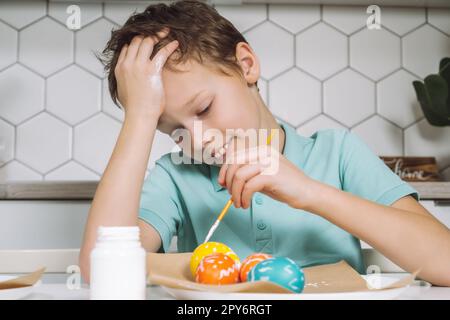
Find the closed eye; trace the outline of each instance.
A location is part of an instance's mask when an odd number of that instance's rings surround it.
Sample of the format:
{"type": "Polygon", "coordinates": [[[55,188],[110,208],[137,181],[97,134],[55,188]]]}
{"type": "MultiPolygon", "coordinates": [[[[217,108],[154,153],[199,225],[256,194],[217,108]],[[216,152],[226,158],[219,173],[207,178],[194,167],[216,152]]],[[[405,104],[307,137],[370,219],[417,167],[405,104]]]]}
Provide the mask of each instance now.
{"type": "Polygon", "coordinates": [[[203,116],[207,114],[211,107],[211,104],[209,105],[205,108],[199,113],[198,112],[197,116],[203,116]]]}

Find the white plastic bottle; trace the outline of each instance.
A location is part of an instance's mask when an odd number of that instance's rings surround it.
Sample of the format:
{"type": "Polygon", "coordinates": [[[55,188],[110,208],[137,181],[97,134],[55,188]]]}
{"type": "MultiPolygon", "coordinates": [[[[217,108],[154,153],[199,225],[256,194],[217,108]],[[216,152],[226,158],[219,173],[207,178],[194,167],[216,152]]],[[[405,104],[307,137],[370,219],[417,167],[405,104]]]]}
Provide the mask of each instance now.
{"type": "Polygon", "coordinates": [[[139,227],[101,227],[98,228],[98,236],[95,248],[91,251],[90,262],[90,295],[91,299],[113,299],[136,300],[142,300],[146,298],[146,254],[139,240],[139,227]]]}

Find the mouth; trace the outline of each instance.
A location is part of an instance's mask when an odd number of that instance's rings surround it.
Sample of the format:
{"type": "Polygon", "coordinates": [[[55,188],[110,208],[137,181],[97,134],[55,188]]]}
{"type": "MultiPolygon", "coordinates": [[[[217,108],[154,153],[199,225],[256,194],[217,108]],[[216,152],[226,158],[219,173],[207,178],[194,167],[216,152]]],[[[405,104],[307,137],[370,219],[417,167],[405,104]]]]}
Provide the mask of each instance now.
{"type": "Polygon", "coordinates": [[[233,138],[232,136],[222,147],[215,149],[212,150],[211,155],[212,158],[221,159],[225,156],[228,146],[229,148],[230,143],[233,138]]]}

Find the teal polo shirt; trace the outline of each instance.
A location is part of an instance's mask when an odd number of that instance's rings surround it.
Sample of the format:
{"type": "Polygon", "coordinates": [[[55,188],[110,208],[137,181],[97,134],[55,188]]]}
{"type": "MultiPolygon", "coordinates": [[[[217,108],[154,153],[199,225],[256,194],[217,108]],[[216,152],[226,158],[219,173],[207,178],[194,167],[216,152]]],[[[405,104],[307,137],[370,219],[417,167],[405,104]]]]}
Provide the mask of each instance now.
{"type": "MultiPolygon", "coordinates": [[[[302,267],[332,263],[344,260],[362,275],[366,273],[359,239],[320,216],[306,211],[292,208],[286,204],[273,199],[261,193],[255,193],[250,207],[246,209],[231,207],[210,240],[224,243],[233,249],[241,259],[255,252],[262,252],[291,258],[302,267]]],[[[205,164],[174,164],[169,153],[158,159],[144,182],[140,202],[139,218],[153,226],[161,236],[162,244],[159,252],[167,252],[173,236],[177,235],[177,247],[179,252],[191,252],[203,242],[211,226],[231,196],[226,189],[217,183],[219,167],[205,164]]],[[[345,129],[328,129],[318,131],[309,137],[299,135],[294,128],[282,121],[278,121],[285,132],[285,144],[283,150],[283,155],[311,178],[366,199],[385,205],[390,205],[400,198],[409,195],[419,199],[418,192],[391,171],[356,135],[345,129]]],[[[364,212],[359,212],[356,219],[364,219],[364,212]]]]}

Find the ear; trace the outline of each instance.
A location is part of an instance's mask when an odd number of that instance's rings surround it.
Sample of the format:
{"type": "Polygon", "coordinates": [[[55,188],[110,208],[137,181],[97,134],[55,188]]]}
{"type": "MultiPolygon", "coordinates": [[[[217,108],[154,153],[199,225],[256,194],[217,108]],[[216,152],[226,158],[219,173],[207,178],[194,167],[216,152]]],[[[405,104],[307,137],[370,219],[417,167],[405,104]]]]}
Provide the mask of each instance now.
{"type": "Polygon", "coordinates": [[[260,76],[260,64],[258,59],[256,55],[248,44],[244,42],[239,42],[236,46],[236,57],[238,62],[241,67],[243,75],[246,81],[250,86],[255,84],[260,76]]]}

